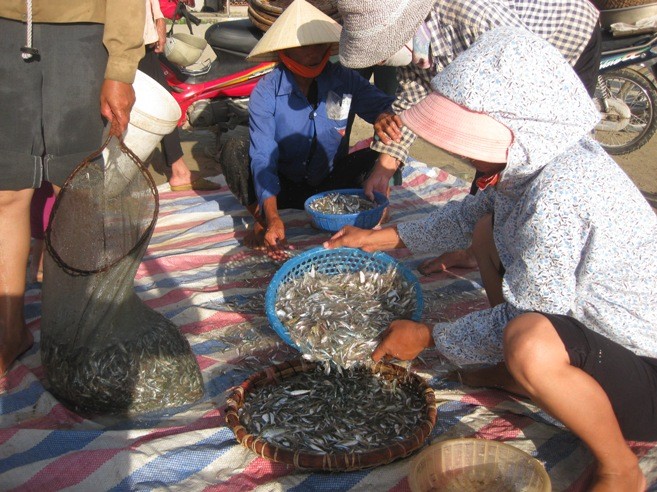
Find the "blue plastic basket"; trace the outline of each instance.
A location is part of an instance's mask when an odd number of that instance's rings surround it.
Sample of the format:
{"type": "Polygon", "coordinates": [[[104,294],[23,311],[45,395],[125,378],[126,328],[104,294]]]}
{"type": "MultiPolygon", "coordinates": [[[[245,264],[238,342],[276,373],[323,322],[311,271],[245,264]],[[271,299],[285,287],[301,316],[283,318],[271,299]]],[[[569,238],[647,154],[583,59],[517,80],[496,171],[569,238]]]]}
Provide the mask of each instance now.
{"type": "Polygon", "coordinates": [[[336,193],[347,195],[355,195],[365,199],[365,192],[361,189],[340,189],[319,193],[310,197],[305,201],[304,208],[311,217],[315,225],[320,229],[331,232],[336,232],[346,225],[350,225],[366,229],[370,229],[376,226],[380,221],[385,209],[389,204],[387,197],[381,193],[375,191],[374,195],[376,207],[362,212],[349,214],[325,214],[316,211],[309,207],[312,202],[329,194],[336,193]]]}
{"type": "Polygon", "coordinates": [[[413,321],[420,321],[423,308],[423,299],[421,287],[417,278],[409,268],[383,252],[369,253],[353,248],[346,248],[326,249],[322,247],[316,247],[286,261],[274,275],[266,291],[265,300],[266,313],[271,327],[287,344],[297,349],[300,349],[292,340],[286,328],[280,321],[276,313],[276,302],[280,286],[295,278],[302,276],[314,267],[316,272],[326,274],[352,273],[359,271],[369,271],[386,272],[390,266],[395,267],[399,273],[413,286],[416,298],[416,307],[411,317],[413,321]]]}

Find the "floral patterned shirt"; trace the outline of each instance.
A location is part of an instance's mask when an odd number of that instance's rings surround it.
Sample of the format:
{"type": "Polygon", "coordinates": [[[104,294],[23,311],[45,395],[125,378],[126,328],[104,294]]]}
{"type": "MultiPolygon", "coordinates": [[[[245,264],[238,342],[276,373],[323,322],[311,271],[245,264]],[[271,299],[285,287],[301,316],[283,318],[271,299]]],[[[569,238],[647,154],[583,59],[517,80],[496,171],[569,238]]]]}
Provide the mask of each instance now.
{"type": "Polygon", "coordinates": [[[505,302],[490,309],[472,313],[451,323],[437,323],[433,333],[438,350],[457,364],[499,362],[502,358],[502,333],[508,321],[522,312],[539,311],[572,316],[594,331],[643,356],[657,357],[657,216],[632,181],[589,135],[600,117],[582,84],[558,50],[527,30],[502,27],[486,33],[433,80],[431,88],[470,110],[486,113],[512,130],[514,140],[509,149],[507,164],[495,186],[440,207],[427,218],[397,225],[400,237],[412,251],[440,253],[468,247],[475,224],[483,215],[494,213],[494,238],[505,273],[502,284],[505,302]]]}

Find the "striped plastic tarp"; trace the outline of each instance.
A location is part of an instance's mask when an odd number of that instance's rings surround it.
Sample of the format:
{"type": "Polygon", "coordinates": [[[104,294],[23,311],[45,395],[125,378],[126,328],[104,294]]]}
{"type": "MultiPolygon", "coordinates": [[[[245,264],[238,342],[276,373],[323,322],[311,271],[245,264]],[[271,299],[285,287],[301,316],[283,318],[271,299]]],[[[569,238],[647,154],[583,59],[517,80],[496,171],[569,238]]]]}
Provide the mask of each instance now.
{"type": "MultiPolygon", "coordinates": [[[[345,473],[306,473],[263,459],[238,444],[224,422],[224,403],[231,388],[262,368],[298,355],[282,343],[269,327],[264,312],[264,291],[278,266],[265,256],[240,245],[250,218],[225,187],[215,192],[170,192],[166,184],[160,188],[160,215],[150,246],[136,275],[135,288],[142,300],[178,325],[191,344],[202,371],[206,393],[202,400],[192,405],[128,419],[109,417],[87,420],[66,409],[46,390],[39,352],[40,285],[30,285],[26,293],[26,317],[36,343],[0,382],[0,490],[114,490],[237,491],[241,490],[332,491],[408,491],[409,458],[370,470],[345,473]]],[[[413,368],[432,382],[440,402],[437,424],[430,441],[473,436],[509,442],[537,457],[547,468],[555,490],[583,491],[592,471],[592,458],[579,440],[533,406],[493,390],[469,390],[441,379],[447,368],[429,352],[413,368]]],[[[435,205],[464,196],[469,186],[445,172],[413,162],[404,169],[404,186],[392,190],[392,221],[420,217],[435,205]]],[[[425,300],[425,320],[449,320],[487,305],[476,271],[456,271],[421,278],[425,300]]],[[[290,243],[299,251],[321,244],[329,235],[312,229],[304,211],[283,211],[290,243]]],[[[653,490],[657,491],[657,451],[652,443],[632,443],[653,490]]],[[[425,257],[413,257],[401,249],[393,254],[413,270],[425,257]]]]}

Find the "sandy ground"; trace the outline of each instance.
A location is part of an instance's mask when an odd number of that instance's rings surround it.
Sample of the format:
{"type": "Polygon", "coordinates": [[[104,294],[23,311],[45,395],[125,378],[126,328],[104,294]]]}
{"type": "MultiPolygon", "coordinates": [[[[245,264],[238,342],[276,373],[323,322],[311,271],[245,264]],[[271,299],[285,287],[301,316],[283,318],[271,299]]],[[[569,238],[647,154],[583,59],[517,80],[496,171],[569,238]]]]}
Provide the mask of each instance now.
{"type": "MultiPolygon", "coordinates": [[[[613,157],[644,194],[653,207],[657,210],[657,153],[657,136],[653,138],[647,145],[635,152],[624,156],[613,157]]],[[[186,164],[193,170],[199,170],[203,176],[212,176],[220,173],[219,165],[209,156],[215,144],[216,134],[212,129],[199,129],[197,130],[180,130],[186,164]]],[[[411,155],[418,160],[432,166],[440,167],[454,175],[461,177],[469,182],[474,174],[473,169],[469,165],[421,140],[418,138],[411,149],[411,155]]],[[[166,183],[168,170],[164,164],[161,154],[156,150],[149,162],[151,171],[157,184],[166,183]]],[[[352,144],[373,134],[370,126],[358,118],[354,125],[351,138],[352,144]]],[[[201,36],[212,22],[226,20],[228,16],[197,13],[204,23],[194,28],[194,34],[201,36]]],[[[231,10],[231,18],[235,19],[245,15],[245,8],[234,6],[231,10]]],[[[201,59],[214,58],[214,54],[208,47],[201,59]]],[[[186,26],[176,25],[176,31],[186,32],[186,26]]]]}

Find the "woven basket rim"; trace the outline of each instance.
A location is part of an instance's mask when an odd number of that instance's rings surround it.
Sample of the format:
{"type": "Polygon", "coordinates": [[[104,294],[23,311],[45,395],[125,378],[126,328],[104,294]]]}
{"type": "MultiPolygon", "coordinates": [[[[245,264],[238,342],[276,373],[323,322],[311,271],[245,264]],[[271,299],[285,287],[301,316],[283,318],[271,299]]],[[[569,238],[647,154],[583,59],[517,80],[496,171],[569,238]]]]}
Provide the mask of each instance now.
{"type": "Polygon", "coordinates": [[[365,451],[326,453],[295,451],[271,444],[248,432],[239,419],[239,412],[250,389],[273,383],[315,369],[318,363],[298,358],[271,366],[250,376],[239,386],[235,388],[227,400],[225,411],[226,422],[240,444],[267,459],[292,465],[301,469],[331,471],[350,471],[380,466],[408,456],[422,447],[432,431],[436,421],[437,405],[434,391],[420,376],[397,365],[381,362],[369,368],[374,374],[376,370],[386,370],[398,377],[403,374],[414,381],[423,394],[426,407],[426,413],[417,427],[417,431],[403,440],[394,442],[391,445],[365,451]]]}
{"type": "MultiPolygon", "coordinates": [[[[284,7],[277,6],[266,0],[248,0],[249,4],[253,5],[255,10],[259,10],[277,15],[280,15],[288,7],[292,0],[284,7]]],[[[334,13],[337,13],[337,7],[333,5],[330,1],[324,0],[310,0],[310,3],[319,10],[330,16],[334,13]]]]}
{"type": "Polygon", "coordinates": [[[473,444],[477,446],[482,446],[505,449],[517,457],[525,460],[530,463],[533,470],[541,476],[541,480],[544,486],[541,492],[551,492],[551,481],[549,475],[541,462],[526,452],[505,442],[488,439],[468,437],[462,437],[460,438],[452,438],[446,439],[433,443],[427,447],[414,458],[409,468],[408,482],[412,492],[418,492],[422,489],[418,486],[416,476],[418,468],[424,460],[428,459],[438,453],[443,449],[449,447],[455,447],[467,444],[473,444]]]}

